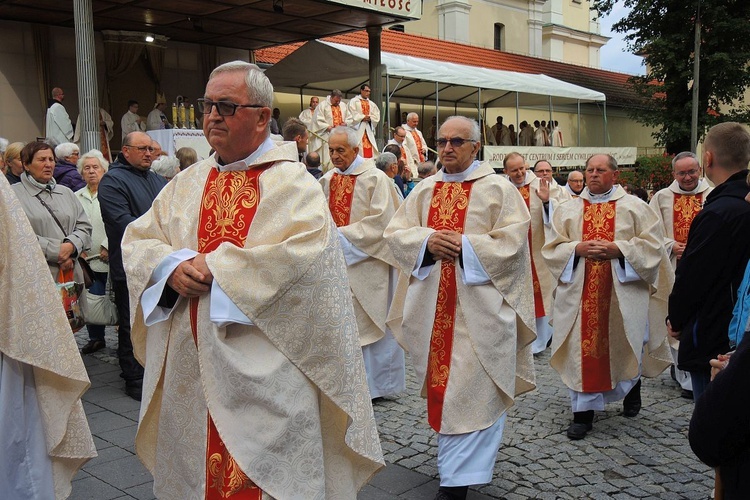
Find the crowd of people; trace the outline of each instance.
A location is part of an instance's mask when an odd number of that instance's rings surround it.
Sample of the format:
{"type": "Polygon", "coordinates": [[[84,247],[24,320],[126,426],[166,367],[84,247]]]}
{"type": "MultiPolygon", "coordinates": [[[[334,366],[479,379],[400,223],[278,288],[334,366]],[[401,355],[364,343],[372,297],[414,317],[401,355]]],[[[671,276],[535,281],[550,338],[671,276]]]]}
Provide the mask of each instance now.
{"type": "MultiPolygon", "coordinates": [[[[380,151],[374,132],[381,115],[366,83],[347,105],[337,90],[281,125],[271,83],[257,66],[237,61],[216,67],[197,106],[213,155],[204,159],[185,149],[170,159],[140,126],[124,135],[120,153],[110,161],[99,149],[82,153],[69,137],[54,145],[44,142],[4,144],[0,235],[3,290],[10,294],[2,322],[0,387],[4,391],[33,391],[17,409],[0,412],[5,429],[18,429],[33,446],[13,450],[13,460],[2,462],[0,482],[21,490],[34,483],[62,498],[69,493],[72,474],[96,453],[79,398],[89,382],[54,290],[54,280],[84,281],[83,261],[93,270],[89,293],[101,295],[110,281],[119,317],[117,353],[127,394],[142,402],[135,450],[152,475],[157,498],[224,498],[240,492],[247,498],[352,498],[384,463],[371,401],[404,393],[407,358],[421,382],[428,424],[437,435],[438,500],[466,499],[469,486],[490,483],[508,412],[518,395],[535,390],[534,355],[551,349],[550,364],[568,388],[572,420],[564,433],[572,440],[585,439],[604,405],[621,400],[623,416],[635,419],[641,410],[641,377],[656,377],[672,364],[681,391],[698,402],[690,438],[698,456],[718,469],[727,498],[741,498],[749,463],[744,399],[725,395],[743,384],[747,340],[730,342],[728,332],[750,254],[749,130],[736,122],[716,125],[706,135],[702,158],[683,152],[673,160],[674,183],[645,202],[618,185],[619,168],[614,157],[597,153],[559,185],[550,163],[542,159],[531,167],[520,152],[505,155],[502,175],[477,158],[483,135],[479,122],[460,116],[449,117],[431,134],[438,157],[433,162],[416,113],[409,113],[380,151]],[[64,364],[36,341],[28,356],[28,338],[42,335],[64,364]],[[19,463],[27,464],[38,475],[17,480],[19,463]],[[31,255],[22,266],[6,260],[13,251],[31,255]],[[26,321],[28,307],[38,307],[44,323],[26,321]],[[35,293],[15,287],[33,281],[35,293]],[[711,366],[724,369],[711,382],[711,366]],[[47,411],[57,401],[66,411],[47,411]]],[[[499,118],[491,133],[496,143],[521,145],[540,130],[554,145],[557,125],[523,126],[517,134],[499,118]]],[[[84,355],[105,347],[103,326],[90,325],[84,355]]]]}

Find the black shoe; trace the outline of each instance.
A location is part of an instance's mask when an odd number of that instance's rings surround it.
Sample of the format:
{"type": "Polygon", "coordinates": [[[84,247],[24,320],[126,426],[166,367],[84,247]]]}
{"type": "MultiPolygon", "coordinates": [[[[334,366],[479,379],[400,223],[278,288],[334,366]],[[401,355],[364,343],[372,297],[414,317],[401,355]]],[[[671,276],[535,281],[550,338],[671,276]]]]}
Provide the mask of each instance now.
{"type": "Polygon", "coordinates": [[[106,344],[104,340],[100,340],[90,340],[81,350],[81,354],[90,354],[98,351],[106,347],[106,344]]]}
{"type": "Polygon", "coordinates": [[[438,491],[434,499],[435,500],[465,500],[467,496],[468,490],[468,486],[450,487],[441,486],[438,491]]]}
{"type": "Polygon", "coordinates": [[[125,393],[130,397],[138,401],[141,401],[142,397],[142,387],[127,386],[127,384],[125,388],[125,393]]]}
{"type": "Polygon", "coordinates": [[[694,400],[694,395],[692,390],[682,389],[680,394],[682,398],[692,400],[694,400]]]}
{"type": "Polygon", "coordinates": [[[641,389],[641,382],[640,378],[630,391],[625,397],[623,403],[623,415],[628,418],[636,417],[639,413],[642,405],[640,389],[641,389]]]}
{"type": "Polygon", "coordinates": [[[591,423],[580,423],[572,422],[568,428],[566,433],[568,438],[574,440],[578,440],[583,439],[586,435],[588,431],[592,430],[593,426],[591,423]]]}
{"type": "Polygon", "coordinates": [[[670,375],[673,381],[677,382],[676,373],[676,369],[673,363],[670,367],[670,375]]]}

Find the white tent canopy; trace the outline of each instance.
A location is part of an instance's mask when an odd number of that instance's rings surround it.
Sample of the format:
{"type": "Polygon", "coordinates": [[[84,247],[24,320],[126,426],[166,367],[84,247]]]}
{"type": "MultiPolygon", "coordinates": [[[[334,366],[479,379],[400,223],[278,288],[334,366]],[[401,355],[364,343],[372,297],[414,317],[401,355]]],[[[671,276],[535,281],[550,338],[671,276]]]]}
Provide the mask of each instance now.
{"type": "MultiPolygon", "coordinates": [[[[389,100],[395,98],[406,101],[438,100],[450,103],[499,107],[504,106],[546,106],[552,104],[574,104],[582,102],[606,101],[605,94],[558,80],[542,74],[531,74],[491,69],[382,52],[383,74],[389,81],[386,88],[389,100]]],[[[317,40],[307,43],[266,71],[267,76],[278,90],[303,89],[329,91],[335,87],[345,91],[358,91],[359,85],[367,81],[369,72],[368,49],[317,40]]]]}

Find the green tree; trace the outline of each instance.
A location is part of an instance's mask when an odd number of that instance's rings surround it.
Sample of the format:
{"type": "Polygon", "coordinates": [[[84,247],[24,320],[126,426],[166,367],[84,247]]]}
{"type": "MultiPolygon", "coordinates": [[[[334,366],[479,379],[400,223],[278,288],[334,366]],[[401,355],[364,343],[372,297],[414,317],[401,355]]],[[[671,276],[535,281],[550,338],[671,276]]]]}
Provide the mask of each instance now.
{"type": "MultiPolygon", "coordinates": [[[[623,4],[631,9],[629,14],[613,26],[613,30],[624,34],[630,50],[644,55],[649,71],[645,77],[632,77],[629,82],[641,100],[631,108],[631,116],[639,122],[658,129],[652,136],[672,154],[690,149],[690,138],[694,49],[694,27],[699,4],[702,28],[700,62],[698,138],[702,137],[709,126],[722,121],[750,122],[750,110],[745,106],[729,107],[733,102],[742,98],[750,82],[750,0],[624,0],[623,4]]],[[[592,0],[591,7],[603,14],[610,12],[617,0],[592,0]]]]}

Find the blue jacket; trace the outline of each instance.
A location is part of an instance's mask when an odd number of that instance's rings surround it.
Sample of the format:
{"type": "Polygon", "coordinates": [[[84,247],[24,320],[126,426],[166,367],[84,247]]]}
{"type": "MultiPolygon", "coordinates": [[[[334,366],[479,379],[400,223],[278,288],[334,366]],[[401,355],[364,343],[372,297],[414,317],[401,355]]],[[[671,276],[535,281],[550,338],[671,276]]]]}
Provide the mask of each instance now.
{"type": "Polygon", "coordinates": [[[76,165],[62,160],[55,164],[55,166],[53,175],[57,183],[67,187],[75,192],[86,186],[86,183],[78,171],[76,165]]]}
{"type": "Polygon", "coordinates": [[[168,182],[165,178],[149,170],[141,170],[129,165],[121,153],[110,166],[108,172],[102,177],[98,189],[98,198],[108,240],[110,272],[112,279],[116,281],[126,281],[126,276],[123,267],[121,249],[121,243],[127,225],[148,211],[157,195],[168,182]]]}

